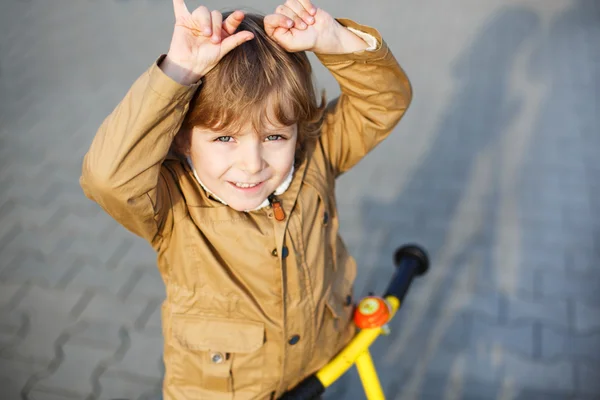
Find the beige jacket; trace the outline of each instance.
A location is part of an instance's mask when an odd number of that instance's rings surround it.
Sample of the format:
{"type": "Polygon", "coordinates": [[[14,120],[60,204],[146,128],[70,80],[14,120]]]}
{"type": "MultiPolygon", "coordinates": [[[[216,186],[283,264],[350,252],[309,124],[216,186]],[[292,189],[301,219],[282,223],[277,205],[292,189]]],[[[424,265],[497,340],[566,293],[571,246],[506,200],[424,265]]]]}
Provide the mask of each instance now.
{"type": "Polygon", "coordinates": [[[389,134],[404,114],[411,99],[411,87],[405,74],[376,30],[341,19],[345,25],[373,35],[379,44],[376,50],[343,55],[316,55],[340,84],[341,96],[328,107],[320,139],[307,149],[306,156],[296,170],[290,187],[280,197],[286,218],[282,221],[275,220],[272,207],[249,212],[238,212],[207,196],[184,160],[169,156],[170,145],[188,110],[188,104],[197,86],[182,86],[168,78],[155,64],[135,82],[123,100],[102,124],[83,162],[81,185],[86,195],[126,228],[149,241],[157,253],[158,267],[166,286],[166,297],[162,309],[165,373],[163,389],[165,400],[205,399],[218,400],[276,398],[329,361],[353,337],[352,312],[352,289],[357,267],[338,234],[338,217],[334,190],[335,178],[352,167],[389,134]]]}

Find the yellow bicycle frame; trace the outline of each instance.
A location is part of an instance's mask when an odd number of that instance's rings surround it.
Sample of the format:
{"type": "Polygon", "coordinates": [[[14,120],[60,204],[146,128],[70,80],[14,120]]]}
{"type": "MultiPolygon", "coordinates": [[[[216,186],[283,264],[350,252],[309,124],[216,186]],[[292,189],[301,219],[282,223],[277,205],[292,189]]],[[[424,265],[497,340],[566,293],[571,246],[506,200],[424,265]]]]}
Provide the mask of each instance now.
{"type": "Polygon", "coordinates": [[[330,362],[317,372],[317,377],[321,382],[325,388],[330,386],[342,375],[355,364],[368,400],[386,400],[375,368],[369,350],[370,345],[382,334],[386,335],[389,334],[389,328],[387,324],[393,317],[400,306],[400,300],[394,296],[388,296],[384,298],[390,306],[390,316],[387,322],[383,326],[375,328],[362,329],[340,353],[330,362]]]}

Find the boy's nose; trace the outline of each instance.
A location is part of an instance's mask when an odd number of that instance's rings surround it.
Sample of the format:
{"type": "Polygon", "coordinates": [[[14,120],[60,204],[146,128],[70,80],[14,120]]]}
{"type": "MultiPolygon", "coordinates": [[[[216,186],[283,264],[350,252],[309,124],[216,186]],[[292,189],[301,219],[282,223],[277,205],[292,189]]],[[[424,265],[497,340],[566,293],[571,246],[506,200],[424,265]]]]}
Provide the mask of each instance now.
{"type": "Polygon", "coordinates": [[[248,174],[255,174],[260,172],[264,167],[264,161],[261,153],[260,148],[251,148],[253,149],[248,149],[242,154],[240,162],[240,169],[244,171],[248,174]]]}

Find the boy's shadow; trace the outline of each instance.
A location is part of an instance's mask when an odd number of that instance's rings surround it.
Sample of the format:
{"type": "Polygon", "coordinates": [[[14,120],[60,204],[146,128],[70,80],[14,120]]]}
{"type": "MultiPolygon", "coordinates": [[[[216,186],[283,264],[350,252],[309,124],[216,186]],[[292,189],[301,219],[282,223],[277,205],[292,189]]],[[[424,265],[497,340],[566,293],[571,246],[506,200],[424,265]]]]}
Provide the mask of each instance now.
{"type": "MultiPolygon", "coordinates": [[[[385,238],[383,243],[366,240],[353,254],[358,262],[357,297],[372,291],[378,294],[382,293],[392,272],[392,254],[398,245],[408,242],[417,242],[425,247],[434,263],[428,280],[435,279],[443,283],[428,293],[423,312],[426,316],[412,328],[413,334],[409,340],[418,339],[417,346],[427,340],[426,324],[450,296],[454,282],[467,272],[463,266],[474,251],[482,255],[479,274],[490,273],[487,246],[493,241],[496,205],[499,201],[498,184],[499,152],[494,148],[501,145],[500,140],[520,112],[521,99],[509,93],[509,80],[516,58],[524,43],[539,27],[539,17],[526,7],[510,7],[498,12],[473,39],[471,47],[461,56],[453,67],[456,91],[451,97],[451,105],[441,118],[433,143],[427,155],[409,179],[396,199],[388,204],[373,198],[366,198],[361,205],[360,214],[364,238],[385,238]],[[466,210],[463,203],[471,201],[479,204],[480,210],[466,210]],[[374,265],[366,265],[365,254],[373,254],[375,248],[374,265]],[[466,217],[471,221],[460,221],[466,217]]],[[[400,392],[403,387],[403,375],[409,375],[417,360],[403,353],[392,355],[388,351],[393,338],[385,338],[374,345],[372,351],[384,389],[389,396],[400,392]]],[[[360,383],[353,370],[332,392],[329,398],[355,399],[363,395],[360,383]]],[[[408,327],[396,324],[395,337],[408,327]]],[[[410,292],[419,292],[418,283],[410,292]]],[[[418,99],[418,86],[414,92],[418,99]]]]}

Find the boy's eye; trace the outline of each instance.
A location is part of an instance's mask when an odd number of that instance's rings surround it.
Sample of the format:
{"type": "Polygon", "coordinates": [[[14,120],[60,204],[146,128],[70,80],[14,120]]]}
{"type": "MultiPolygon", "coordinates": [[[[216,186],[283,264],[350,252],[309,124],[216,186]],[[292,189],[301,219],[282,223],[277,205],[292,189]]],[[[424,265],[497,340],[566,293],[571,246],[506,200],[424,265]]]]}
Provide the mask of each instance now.
{"type": "Polygon", "coordinates": [[[274,134],[266,137],[267,140],[269,141],[273,141],[283,139],[282,135],[274,134]]]}
{"type": "Polygon", "coordinates": [[[233,138],[230,136],[221,136],[215,139],[217,141],[226,143],[231,141],[233,138]]]}

